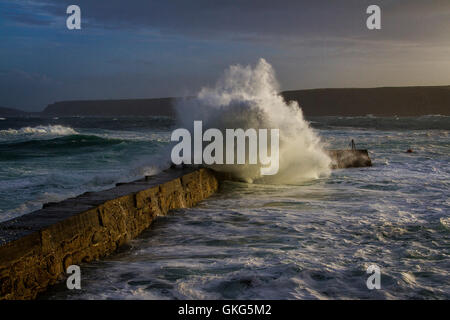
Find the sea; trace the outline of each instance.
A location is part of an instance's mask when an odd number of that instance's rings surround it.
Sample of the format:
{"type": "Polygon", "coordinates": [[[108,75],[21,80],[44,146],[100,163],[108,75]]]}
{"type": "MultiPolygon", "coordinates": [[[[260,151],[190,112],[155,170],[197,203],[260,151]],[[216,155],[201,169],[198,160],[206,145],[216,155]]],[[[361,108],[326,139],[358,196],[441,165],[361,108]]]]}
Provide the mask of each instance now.
{"type": "MultiPolygon", "coordinates": [[[[68,290],[63,282],[42,295],[39,299],[450,299],[450,117],[435,115],[416,117],[377,117],[368,115],[361,117],[309,117],[303,122],[326,149],[348,149],[352,138],[358,149],[368,149],[373,167],[341,169],[322,174],[284,183],[224,182],[217,193],[193,208],[178,210],[156,220],[150,228],[115,254],[95,262],[82,265],[82,290],[68,290]],[[367,281],[371,274],[366,272],[370,265],[376,265],[380,272],[380,289],[368,289],[367,281]]],[[[156,174],[171,164],[167,156],[171,133],[179,124],[174,118],[164,117],[34,117],[0,118],[0,221],[4,221],[41,208],[42,204],[75,196],[87,191],[103,190],[112,187],[118,182],[132,181],[146,175],[156,174]]],[[[294,175],[305,169],[291,164],[289,170],[294,175]]]]}

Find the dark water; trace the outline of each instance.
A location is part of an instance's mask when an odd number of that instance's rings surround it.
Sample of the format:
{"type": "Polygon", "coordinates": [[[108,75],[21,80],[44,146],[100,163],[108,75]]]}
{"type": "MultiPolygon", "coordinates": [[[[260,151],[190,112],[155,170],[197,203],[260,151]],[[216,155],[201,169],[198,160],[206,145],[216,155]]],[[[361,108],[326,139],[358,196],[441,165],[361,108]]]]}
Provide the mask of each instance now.
{"type": "MultiPolygon", "coordinates": [[[[121,252],[98,262],[82,266],[82,291],[68,291],[62,283],[42,297],[79,299],[94,298],[172,299],[177,298],[200,299],[314,299],[319,298],[450,299],[450,241],[450,202],[448,197],[450,182],[450,118],[439,116],[412,118],[379,118],[369,117],[325,117],[309,119],[324,141],[334,148],[347,148],[350,140],[355,139],[358,148],[368,148],[375,166],[369,168],[336,170],[328,177],[295,185],[269,185],[229,182],[224,184],[219,193],[197,206],[157,220],[152,227],[121,252]],[[366,269],[373,263],[381,268],[381,290],[368,290],[366,269]],[[404,152],[410,147],[416,152],[409,154],[404,152]]],[[[43,202],[110,186],[118,181],[130,180],[143,174],[155,173],[168,164],[162,153],[167,147],[174,121],[166,118],[88,118],[46,119],[29,118],[0,120],[0,219],[5,219],[40,207],[43,202]]]]}
{"type": "Polygon", "coordinates": [[[59,200],[91,190],[98,190],[113,186],[117,181],[128,181],[139,178],[143,175],[156,173],[169,162],[163,152],[170,138],[170,128],[175,124],[172,119],[162,117],[144,118],[31,118],[0,119],[0,221],[38,209],[46,202],[59,200]]]}

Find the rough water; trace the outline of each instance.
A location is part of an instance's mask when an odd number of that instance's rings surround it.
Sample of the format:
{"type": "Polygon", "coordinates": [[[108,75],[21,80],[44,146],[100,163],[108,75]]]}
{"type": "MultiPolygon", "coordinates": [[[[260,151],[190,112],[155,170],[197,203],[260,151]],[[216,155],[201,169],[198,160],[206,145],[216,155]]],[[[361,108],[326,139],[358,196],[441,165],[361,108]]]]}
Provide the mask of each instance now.
{"type": "MultiPolygon", "coordinates": [[[[213,165],[213,170],[231,172],[235,178],[245,181],[257,181],[261,179],[272,184],[291,184],[327,176],[330,172],[330,159],[324,151],[321,140],[304,119],[302,110],[296,101],[286,102],[279,93],[280,89],[276,79],[275,71],[265,59],[260,59],[254,67],[250,66],[232,65],[226,70],[213,87],[203,87],[194,98],[181,99],[174,105],[177,112],[177,121],[182,128],[192,128],[194,121],[201,120],[205,128],[220,129],[223,136],[226,129],[242,128],[247,129],[278,129],[280,138],[279,149],[271,150],[272,142],[267,149],[270,154],[274,153],[278,155],[276,174],[261,176],[260,171],[261,162],[254,166],[248,165],[213,165]]],[[[227,153],[224,146],[223,154],[227,153]]]]}
{"type": "MultiPolygon", "coordinates": [[[[334,148],[347,148],[351,139],[355,140],[357,147],[369,149],[374,165],[370,168],[334,170],[330,176],[293,185],[269,185],[226,182],[218,193],[194,208],[178,211],[169,216],[156,220],[152,227],[120,252],[103,260],[82,266],[82,291],[68,291],[62,283],[41,298],[98,299],[168,299],[179,298],[258,299],[376,298],[449,299],[450,241],[450,202],[448,196],[450,181],[450,117],[428,116],[416,118],[382,118],[367,116],[354,118],[328,117],[308,119],[324,142],[334,148]],[[368,290],[366,286],[366,268],[375,263],[381,268],[381,290],[368,290]],[[404,153],[410,147],[415,153],[404,153]]],[[[0,120],[0,216],[2,220],[39,208],[44,202],[112,186],[115,182],[131,180],[143,174],[155,173],[164,166],[161,156],[167,145],[176,121],[165,118],[65,118],[58,119],[26,118],[0,120]]]]}
{"type": "Polygon", "coordinates": [[[61,118],[48,118],[31,117],[27,118],[7,118],[0,121],[0,221],[35,210],[40,209],[43,203],[62,200],[89,191],[94,191],[113,187],[116,182],[133,180],[159,172],[162,167],[167,167],[169,159],[164,152],[170,139],[170,129],[175,121],[163,117],[145,118],[85,118],[81,117],[61,118]]]}
{"type": "Polygon", "coordinates": [[[206,126],[220,128],[264,128],[275,127],[280,129],[280,173],[271,180],[261,179],[236,165],[230,169],[253,183],[225,182],[218,193],[194,208],[177,211],[166,217],[157,219],[151,228],[116,254],[97,262],[82,265],[82,291],[69,291],[63,282],[40,297],[50,299],[419,299],[450,299],[450,202],[448,197],[450,182],[450,116],[425,116],[416,118],[342,117],[325,117],[305,119],[296,103],[286,104],[279,95],[274,73],[268,62],[261,61],[254,67],[231,66],[214,87],[202,89],[196,98],[177,103],[178,120],[162,117],[142,118],[24,118],[0,118],[0,222],[37,209],[45,202],[60,200],[86,192],[110,188],[117,182],[129,181],[154,174],[169,166],[171,132],[177,127],[192,124],[193,120],[204,120],[206,126]],[[358,148],[369,150],[374,167],[329,171],[329,159],[322,149],[346,149],[353,138],[358,148]],[[381,290],[369,290],[366,285],[367,267],[377,265],[381,272],[381,290]]]}

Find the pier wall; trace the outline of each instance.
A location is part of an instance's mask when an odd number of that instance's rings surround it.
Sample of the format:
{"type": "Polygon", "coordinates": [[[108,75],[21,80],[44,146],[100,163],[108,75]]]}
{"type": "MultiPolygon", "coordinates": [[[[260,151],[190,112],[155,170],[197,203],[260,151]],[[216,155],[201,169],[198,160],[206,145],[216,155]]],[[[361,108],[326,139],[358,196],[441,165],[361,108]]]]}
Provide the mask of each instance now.
{"type": "MultiPolygon", "coordinates": [[[[232,179],[226,175],[217,173],[205,168],[168,169],[155,176],[151,176],[128,183],[119,183],[112,189],[96,192],[87,192],[79,196],[55,203],[48,203],[40,210],[0,223],[0,299],[32,299],[52,285],[62,280],[69,265],[85,263],[113,253],[122,245],[148,228],[156,217],[166,215],[170,210],[191,207],[216,192],[219,185],[219,180],[232,179]]],[[[371,162],[367,150],[329,150],[328,153],[333,161],[332,168],[342,168],[370,166],[371,162]]]]}
{"type": "Polygon", "coordinates": [[[167,214],[170,210],[191,207],[214,193],[218,188],[218,181],[213,172],[207,169],[171,169],[154,176],[128,183],[118,184],[115,188],[98,192],[90,192],[56,203],[47,204],[40,210],[0,223],[0,299],[34,299],[40,292],[44,291],[51,285],[63,279],[68,266],[91,261],[112,253],[127,241],[136,237],[149,226],[156,217],[167,214]]]}

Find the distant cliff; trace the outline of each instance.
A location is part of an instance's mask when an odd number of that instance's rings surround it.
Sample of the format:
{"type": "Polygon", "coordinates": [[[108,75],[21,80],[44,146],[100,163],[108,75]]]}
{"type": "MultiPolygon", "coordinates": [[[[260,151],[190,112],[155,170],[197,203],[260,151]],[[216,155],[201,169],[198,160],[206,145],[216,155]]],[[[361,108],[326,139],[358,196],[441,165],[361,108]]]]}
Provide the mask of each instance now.
{"type": "Polygon", "coordinates": [[[14,116],[12,117],[18,116],[22,116],[27,114],[27,112],[15,109],[10,108],[0,107],[0,116],[14,116]]]}
{"type": "Polygon", "coordinates": [[[294,100],[298,101],[306,116],[323,116],[327,115],[348,116],[359,116],[370,114],[381,116],[416,116],[432,114],[450,115],[450,86],[438,86],[434,87],[388,87],[372,88],[324,89],[285,91],[282,94],[286,100],[294,100]]]}
{"type": "MultiPolygon", "coordinates": [[[[438,86],[434,87],[391,87],[369,88],[327,89],[321,89],[286,91],[281,93],[286,100],[297,100],[304,111],[305,116],[324,116],[328,115],[347,116],[363,116],[369,114],[381,116],[416,116],[432,114],[450,115],[450,86],[438,86]]],[[[57,102],[48,106],[40,115],[59,116],[73,116],[77,115],[90,116],[143,116],[154,115],[175,116],[173,104],[175,98],[160,98],[154,99],[104,100],[78,101],[69,101],[57,102]]]]}

